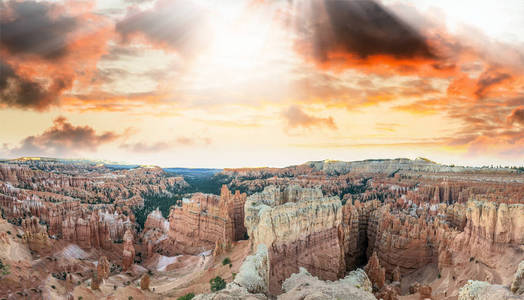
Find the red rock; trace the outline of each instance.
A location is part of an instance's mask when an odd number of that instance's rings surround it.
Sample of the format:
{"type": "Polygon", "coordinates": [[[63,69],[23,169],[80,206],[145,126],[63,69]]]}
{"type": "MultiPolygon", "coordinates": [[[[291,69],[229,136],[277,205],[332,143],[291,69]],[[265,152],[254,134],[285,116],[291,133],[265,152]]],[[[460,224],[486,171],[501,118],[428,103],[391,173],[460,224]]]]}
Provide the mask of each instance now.
{"type": "Polygon", "coordinates": [[[401,276],[400,269],[398,266],[394,269],[393,273],[392,278],[394,282],[397,281],[395,282],[400,282],[401,280],[401,276]]]}
{"type": "Polygon", "coordinates": [[[134,236],[133,238],[133,233],[128,229],[124,235],[123,242],[122,264],[122,269],[125,271],[129,269],[134,262],[135,253],[135,249],[133,244],[134,236]]]}
{"type": "Polygon", "coordinates": [[[426,285],[422,285],[418,288],[418,292],[420,296],[420,300],[429,299],[433,298],[432,297],[432,289],[430,286],[426,285]]]}
{"type": "Polygon", "coordinates": [[[140,286],[142,290],[149,290],[150,281],[150,277],[146,274],[144,274],[141,279],[140,282],[140,286]]]}
{"type": "MultiPolygon", "coordinates": [[[[191,254],[196,254],[207,250],[218,249],[227,249],[232,242],[245,237],[246,231],[243,220],[244,218],[243,208],[247,195],[238,193],[233,194],[228,190],[226,186],[222,186],[221,197],[209,194],[196,193],[189,199],[184,200],[181,207],[172,208],[169,217],[169,229],[167,234],[170,239],[163,244],[164,249],[171,253],[178,254],[182,253],[191,254]]],[[[151,227],[156,226],[151,223],[151,227]]]]}
{"type": "Polygon", "coordinates": [[[101,280],[106,279],[109,277],[110,273],[110,264],[107,258],[108,257],[103,256],[102,255],[98,261],[97,268],[97,277],[101,279],[101,280]]]}
{"type": "Polygon", "coordinates": [[[379,289],[383,288],[385,284],[385,268],[381,267],[378,257],[375,251],[373,254],[370,259],[368,263],[364,269],[373,285],[377,287],[379,289]]]}

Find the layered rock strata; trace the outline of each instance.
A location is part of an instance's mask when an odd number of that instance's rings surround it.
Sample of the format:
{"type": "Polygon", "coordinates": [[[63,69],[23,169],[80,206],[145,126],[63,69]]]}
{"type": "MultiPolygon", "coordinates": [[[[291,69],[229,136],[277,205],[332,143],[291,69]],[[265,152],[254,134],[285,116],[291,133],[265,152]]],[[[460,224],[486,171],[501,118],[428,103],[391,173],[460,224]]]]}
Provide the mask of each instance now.
{"type": "Polygon", "coordinates": [[[163,247],[169,251],[178,254],[182,253],[189,254],[197,254],[212,249],[219,251],[229,247],[233,241],[244,239],[246,234],[246,230],[244,226],[243,208],[247,194],[241,194],[237,192],[233,194],[223,185],[220,196],[210,194],[196,193],[189,199],[183,199],[182,206],[171,209],[169,217],[169,229],[167,234],[169,239],[165,241],[163,247]]]}
{"type": "Polygon", "coordinates": [[[342,219],[342,206],[338,197],[324,197],[320,189],[304,189],[297,186],[291,186],[284,188],[270,186],[265,188],[263,192],[248,197],[245,207],[245,223],[254,248],[263,243],[268,249],[269,271],[269,293],[274,294],[279,294],[284,280],[294,273],[298,272],[299,267],[305,267],[312,274],[322,279],[335,280],[342,277],[346,269],[345,265],[341,227],[342,219]]]}

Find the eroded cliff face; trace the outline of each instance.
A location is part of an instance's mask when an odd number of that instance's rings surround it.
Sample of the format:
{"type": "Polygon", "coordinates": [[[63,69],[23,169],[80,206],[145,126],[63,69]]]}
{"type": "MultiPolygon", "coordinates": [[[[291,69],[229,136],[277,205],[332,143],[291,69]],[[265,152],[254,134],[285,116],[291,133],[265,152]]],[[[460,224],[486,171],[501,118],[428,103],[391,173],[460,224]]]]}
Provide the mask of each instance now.
{"type": "Polygon", "coordinates": [[[220,210],[219,205],[220,198],[216,195],[196,193],[189,199],[184,199],[181,207],[176,207],[171,210],[169,217],[170,228],[168,233],[170,250],[176,253],[184,253],[193,254],[203,252],[206,250],[214,248],[217,241],[231,242],[231,231],[232,223],[229,217],[225,212],[220,210]]]}
{"type": "Polygon", "coordinates": [[[298,272],[298,267],[304,267],[312,274],[322,279],[335,280],[343,275],[346,268],[344,258],[343,244],[341,228],[342,220],[342,206],[338,197],[324,197],[320,189],[305,189],[298,186],[291,186],[284,188],[270,186],[265,188],[263,192],[249,196],[245,206],[246,226],[254,248],[262,243],[268,247],[269,259],[269,291],[273,294],[280,293],[283,281],[292,274],[298,272]]]}
{"type": "MultiPolygon", "coordinates": [[[[470,201],[465,204],[454,204],[449,206],[442,203],[435,208],[430,205],[404,210],[400,201],[396,204],[383,205],[372,213],[368,227],[368,253],[376,253],[380,266],[384,268],[386,281],[395,282],[395,269],[402,277],[436,264],[439,274],[446,274],[451,282],[440,286],[437,292],[452,297],[458,292],[454,287],[468,279],[472,271],[467,270],[479,268],[474,265],[480,264],[487,270],[477,271],[476,278],[500,284],[508,284],[509,278],[505,269],[511,269],[513,260],[524,259],[522,235],[522,223],[524,216],[524,205],[477,201],[470,201]]],[[[379,269],[373,259],[369,261],[372,267],[369,274],[380,293],[381,278],[376,275],[379,269]]]]}
{"type": "Polygon", "coordinates": [[[130,221],[128,216],[121,214],[95,210],[90,216],[82,214],[76,217],[72,215],[67,216],[63,222],[60,237],[67,241],[73,242],[84,248],[96,248],[111,249],[113,241],[121,241],[124,237],[124,233],[128,230],[134,230],[134,224],[130,221]]]}
{"type": "MultiPolygon", "coordinates": [[[[182,206],[172,208],[169,217],[169,228],[167,232],[168,239],[162,242],[162,249],[168,253],[179,254],[197,254],[209,250],[214,250],[216,254],[230,247],[232,242],[246,238],[246,229],[244,225],[244,214],[243,209],[246,198],[246,194],[237,192],[231,193],[227,187],[223,186],[221,190],[221,196],[211,194],[195,193],[188,199],[183,199],[182,206]]],[[[164,223],[154,224],[154,218],[152,215],[148,226],[152,228],[160,227],[164,226],[164,223]]]]}
{"type": "Polygon", "coordinates": [[[368,247],[369,243],[374,241],[374,234],[370,233],[375,227],[370,223],[375,221],[376,218],[372,219],[373,213],[380,207],[381,203],[378,201],[374,200],[362,203],[357,200],[354,204],[347,202],[343,207],[342,236],[346,267],[346,271],[354,270],[355,268],[364,266],[368,259],[368,247]]]}
{"type": "MultiPolygon", "coordinates": [[[[523,247],[523,237],[524,205],[472,200],[462,204],[457,198],[456,203],[450,204],[438,197],[433,201],[416,203],[403,196],[386,204],[376,201],[347,203],[343,206],[337,197],[324,197],[319,188],[301,188],[298,184],[285,187],[270,186],[248,198],[245,208],[246,225],[253,247],[262,244],[268,246],[269,272],[269,293],[278,295],[283,280],[303,267],[319,278],[333,280],[342,277],[345,272],[367,263],[366,271],[375,285],[377,295],[392,297],[401,293],[400,278],[432,265],[437,266],[439,271],[450,270],[464,264],[469,258],[496,269],[497,256],[524,256],[518,249],[523,247]]],[[[431,290],[430,286],[423,285],[425,290],[431,290]]],[[[433,195],[441,195],[436,188],[433,195]]],[[[510,203],[516,200],[506,199],[510,203]]],[[[427,190],[420,190],[424,195],[427,190]]]]}

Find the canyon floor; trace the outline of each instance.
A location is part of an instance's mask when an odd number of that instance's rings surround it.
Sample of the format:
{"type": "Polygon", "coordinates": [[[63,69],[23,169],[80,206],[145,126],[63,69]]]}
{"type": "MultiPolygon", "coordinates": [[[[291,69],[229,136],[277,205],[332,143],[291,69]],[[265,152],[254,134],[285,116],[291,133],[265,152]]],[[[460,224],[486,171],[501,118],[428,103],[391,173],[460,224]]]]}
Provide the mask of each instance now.
{"type": "Polygon", "coordinates": [[[520,168],[466,167],[441,165],[426,159],[369,160],[353,162],[319,161],[283,168],[252,168],[213,170],[170,169],[148,166],[105,165],[97,162],[35,158],[0,161],[0,299],[319,299],[448,299],[524,299],[524,170],[520,168]]]}

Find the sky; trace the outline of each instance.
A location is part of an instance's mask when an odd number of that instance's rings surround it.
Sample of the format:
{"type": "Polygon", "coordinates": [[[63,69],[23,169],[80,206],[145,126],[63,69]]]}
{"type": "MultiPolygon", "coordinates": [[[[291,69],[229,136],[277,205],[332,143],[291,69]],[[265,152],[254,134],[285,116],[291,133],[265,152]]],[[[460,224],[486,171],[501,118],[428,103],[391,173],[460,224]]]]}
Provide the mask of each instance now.
{"type": "Polygon", "coordinates": [[[0,1],[0,157],[40,156],[66,158],[84,158],[175,167],[204,167],[287,166],[313,160],[334,159],[347,161],[376,158],[425,157],[441,163],[461,165],[524,165],[524,2],[520,0],[491,1],[465,0],[193,0],[109,0],[19,1],[0,1]]]}

